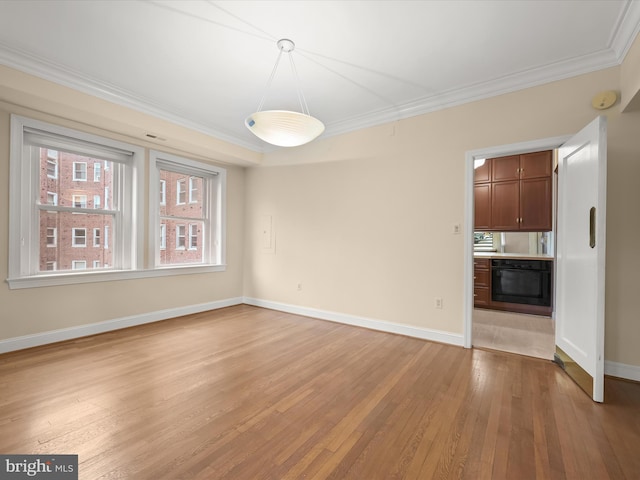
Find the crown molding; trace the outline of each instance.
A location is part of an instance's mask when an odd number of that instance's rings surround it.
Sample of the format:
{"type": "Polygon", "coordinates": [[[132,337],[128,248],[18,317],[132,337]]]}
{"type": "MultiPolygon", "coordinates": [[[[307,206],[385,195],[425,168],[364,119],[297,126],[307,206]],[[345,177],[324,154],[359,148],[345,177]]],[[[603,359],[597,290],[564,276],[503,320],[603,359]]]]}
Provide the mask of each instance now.
{"type": "Polygon", "coordinates": [[[114,85],[101,81],[77,71],[24,51],[0,43],[0,63],[23,72],[43,79],[137,111],[154,117],[250,150],[261,153],[263,147],[257,143],[252,143],[228,133],[213,129],[198,122],[188,119],[186,114],[167,111],[165,107],[147,98],[135,95],[114,85]]]}
{"type": "Polygon", "coordinates": [[[612,34],[609,44],[616,53],[619,63],[622,63],[629,49],[640,32],[640,1],[628,0],[625,8],[621,13],[618,23],[612,34]]]}

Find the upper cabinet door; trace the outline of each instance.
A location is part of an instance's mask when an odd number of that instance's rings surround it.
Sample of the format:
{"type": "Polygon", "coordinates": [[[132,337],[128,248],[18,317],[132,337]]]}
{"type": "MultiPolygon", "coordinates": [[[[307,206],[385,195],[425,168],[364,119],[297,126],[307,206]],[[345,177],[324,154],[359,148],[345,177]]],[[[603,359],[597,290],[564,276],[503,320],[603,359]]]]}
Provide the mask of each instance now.
{"type": "Polygon", "coordinates": [[[492,182],[497,182],[513,180],[518,180],[520,177],[519,173],[520,171],[520,155],[514,155],[512,156],[500,157],[491,159],[492,168],[491,168],[492,182]]]}
{"type": "Polygon", "coordinates": [[[491,167],[492,163],[490,159],[486,159],[483,164],[476,167],[474,164],[474,183],[483,183],[491,181],[491,167]]]}
{"type": "Polygon", "coordinates": [[[541,152],[537,152],[520,155],[520,178],[523,179],[549,177],[552,175],[552,151],[543,151],[541,152]]]}

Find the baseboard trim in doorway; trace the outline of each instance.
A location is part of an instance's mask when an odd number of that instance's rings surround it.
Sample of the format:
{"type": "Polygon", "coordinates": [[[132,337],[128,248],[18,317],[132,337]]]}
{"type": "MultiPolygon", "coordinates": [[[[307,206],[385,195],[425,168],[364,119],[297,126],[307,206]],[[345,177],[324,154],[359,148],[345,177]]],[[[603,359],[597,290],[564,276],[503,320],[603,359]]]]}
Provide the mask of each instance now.
{"type": "Polygon", "coordinates": [[[374,330],[402,335],[458,346],[463,346],[463,336],[460,334],[455,334],[437,330],[427,329],[347,314],[294,305],[247,297],[244,297],[244,303],[251,305],[303,316],[366,328],[374,330]]]}
{"type": "Polygon", "coordinates": [[[84,325],[6,339],[0,341],[0,354],[9,352],[83,337],[144,324],[196,313],[242,304],[242,297],[228,299],[162,310],[84,325]]]}
{"type": "Polygon", "coordinates": [[[640,382],[640,366],[636,366],[624,364],[616,362],[609,361],[605,361],[605,375],[640,382]]]}

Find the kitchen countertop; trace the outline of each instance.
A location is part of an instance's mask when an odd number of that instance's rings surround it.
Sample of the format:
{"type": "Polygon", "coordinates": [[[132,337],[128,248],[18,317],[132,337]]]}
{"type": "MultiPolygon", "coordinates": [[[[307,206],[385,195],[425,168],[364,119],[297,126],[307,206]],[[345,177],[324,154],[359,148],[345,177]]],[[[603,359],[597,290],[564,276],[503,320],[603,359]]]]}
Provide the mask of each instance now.
{"type": "Polygon", "coordinates": [[[552,260],[555,258],[551,255],[545,254],[537,254],[515,253],[484,252],[478,252],[474,251],[474,258],[485,258],[492,259],[496,258],[515,259],[547,260],[552,260]]]}

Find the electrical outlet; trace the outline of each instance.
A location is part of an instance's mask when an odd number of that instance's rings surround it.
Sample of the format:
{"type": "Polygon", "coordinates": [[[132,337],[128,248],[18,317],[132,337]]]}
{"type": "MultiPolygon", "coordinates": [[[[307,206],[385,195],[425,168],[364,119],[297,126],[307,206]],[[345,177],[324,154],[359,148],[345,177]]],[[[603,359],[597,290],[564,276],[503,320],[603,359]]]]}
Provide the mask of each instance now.
{"type": "Polygon", "coordinates": [[[460,234],[461,232],[461,225],[459,224],[454,224],[453,226],[452,233],[455,234],[460,234]]]}
{"type": "Polygon", "coordinates": [[[436,297],[435,300],[435,308],[438,309],[442,309],[443,307],[443,299],[440,297],[436,297]]]}

